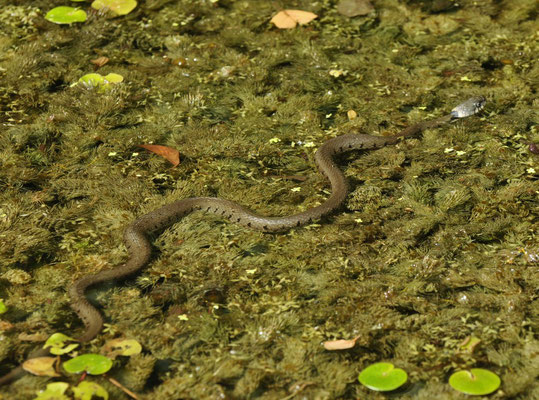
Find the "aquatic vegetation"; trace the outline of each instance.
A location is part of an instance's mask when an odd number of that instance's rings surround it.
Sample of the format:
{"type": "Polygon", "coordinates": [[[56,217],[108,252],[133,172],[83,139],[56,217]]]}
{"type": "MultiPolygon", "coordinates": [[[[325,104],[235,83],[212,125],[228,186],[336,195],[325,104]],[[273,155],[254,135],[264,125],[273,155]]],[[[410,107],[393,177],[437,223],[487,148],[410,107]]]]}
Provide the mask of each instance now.
{"type": "Polygon", "coordinates": [[[102,386],[94,382],[86,381],[82,381],[76,386],[72,388],[72,390],[75,396],[75,399],[82,400],[90,400],[98,398],[108,400],[110,394],[102,386]]]}
{"type": "Polygon", "coordinates": [[[131,12],[137,5],[137,1],[133,0],[94,0],[91,7],[97,10],[109,10],[113,13],[117,15],[125,15],[131,12]]]}
{"type": "Polygon", "coordinates": [[[60,6],[52,9],[46,13],[45,18],[49,21],[58,24],[69,24],[77,22],[85,22],[87,18],[86,12],[82,9],[65,6],[60,6]]]}
{"type": "Polygon", "coordinates": [[[69,400],[69,397],[65,393],[69,387],[69,384],[64,382],[53,382],[46,385],[46,390],[37,392],[38,396],[32,400],[69,400]]]}
{"type": "Polygon", "coordinates": [[[67,361],[62,364],[64,369],[68,372],[73,373],[82,373],[84,372],[93,375],[100,375],[106,373],[113,366],[113,362],[110,358],[97,354],[84,354],[73,358],[67,361]]]}
{"type": "Polygon", "coordinates": [[[42,348],[46,348],[50,347],[49,352],[54,355],[60,355],[65,354],[70,352],[80,345],[77,343],[67,343],[70,342],[74,342],[74,339],[64,334],[60,333],[55,333],[49,337],[42,348]]]}
{"type": "Polygon", "coordinates": [[[449,381],[450,386],[463,393],[471,395],[486,395],[493,392],[499,388],[501,381],[497,375],[488,370],[480,368],[473,368],[470,370],[463,370],[455,372],[450,376],[449,381]]]}
{"type": "Polygon", "coordinates": [[[395,366],[391,363],[385,362],[380,362],[371,365],[362,370],[358,378],[360,383],[372,390],[381,391],[391,391],[396,389],[403,385],[408,379],[407,373],[402,369],[393,367],[395,366]]]}
{"type": "Polygon", "coordinates": [[[88,89],[92,89],[97,88],[99,92],[103,92],[111,88],[111,84],[115,84],[123,82],[123,76],[115,73],[110,73],[105,76],[103,76],[97,73],[90,73],[81,77],[78,82],[88,89]]]}
{"type": "MultiPolygon", "coordinates": [[[[345,207],[322,222],[281,235],[261,235],[223,222],[219,217],[192,214],[152,240],[152,260],[142,274],[125,284],[95,286],[88,295],[109,313],[110,330],[140,340],[146,351],[128,359],[121,357],[108,373],[151,399],[229,397],[366,398],[380,396],[356,381],[360,369],[382,359],[405,368],[419,398],[434,399],[452,390],[446,382],[452,371],[488,365],[503,379],[505,396],[517,399],[532,398],[536,389],[534,319],[537,278],[537,158],[527,143],[539,143],[535,114],[536,36],[536,0],[451,2],[451,12],[430,13],[427,1],[378,1],[369,15],[347,18],[338,13],[337,1],[308,2],[319,19],[291,31],[268,27],[275,10],[271,2],[149,1],[126,16],[113,19],[103,12],[88,12],[88,22],[61,27],[42,19],[45,12],[18,2],[0,9],[0,121],[0,294],[9,308],[1,317],[0,368],[2,374],[17,366],[31,348],[43,345],[23,338],[60,331],[76,338],[83,326],[69,308],[66,289],[75,278],[124,263],[123,229],[140,215],[163,204],[189,196],[223,196],[269,215],[285,215],[320,204],[328,195],[324,179],[316,173],[312,155],[322,142],[339,134],[361,132],[387,136],[421,119],[443,115],[457,99],[483,93],[489,100],[485,111],[476,119],[433,130],[390,149],[352,153],[339,159],[353,190],[345,207]],[[104,62],[90,63],[101,56],[111,59],[96,72],[117,72],[130,80],[104,92],[68,86],[104,62]],[[181,150],[181,163],[175,168],[136,147],[142,143],[156,143],[181,150]],[[330,352],[320,345],[324,340],[359,337],[353,349],[330,352]],[[217,299],[206,299],[204,293],[212,289],[223,294],[217,299]],[[171,287],[164,296],[151,296],[161,285],[171,287]],[[335,79],[329,71],[349,71],[335,79]]],[[[48,378],[31,378],[0,389],[4,398],[32,399],[48,378]]],[[[82,344],[74,351],[92,352],[117,335],[106,332],[90,344],[82,344]]],[[[117,390],[100,376],[111,395],[117,390]]],[[[79,376],[64,372],[74,385],[79,376]]]]}

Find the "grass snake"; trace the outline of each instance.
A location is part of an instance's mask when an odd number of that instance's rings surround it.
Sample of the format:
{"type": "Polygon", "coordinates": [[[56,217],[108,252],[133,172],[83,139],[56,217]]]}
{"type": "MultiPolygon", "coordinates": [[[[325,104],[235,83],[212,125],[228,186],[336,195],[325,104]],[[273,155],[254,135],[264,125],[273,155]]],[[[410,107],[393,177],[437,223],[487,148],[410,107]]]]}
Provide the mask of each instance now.
{"type": "MultiPolygon", "coordinates": [[[[96,337],[102,328],[103,322],[101,314],[86,298],[85,292],[88,287],[107,281],[124,278],[137,272],[149,262],[151,255],[151,244],[146,236],[150,233],[164,230],[180,218],[198,209],[225,217],[233,222],[258,231],[269,232],[283,231],[312,222],[332,212],[341,206],[348,193],[348,185],[345,177],[332,158],[347,151],[375,149],[396,143],[403,137],[412,137],[429,128],[434,128],[461,118],[469,117],[482,109],[486,100],[482,96],[473,97],[458,105],[448,114],[433,120],[423,121],[411,126],[392,136],[376,136],[365,134],[346,134],[328,140],[315,152],[315,161],[320,172],[326,176],[331,186],[331,195],[324,203],[297,214],[281,217],[267,217],[258,215],[235,202],[215,197],[194,197],[176,201],[143,215],[130,224],[124,232],[124,243],[128,252],[128,258],[125,263],[114,268],[87,275],[74,282],[69,289],[70,305],[83,322],[85,327],[84,334],[77,339],[81,342],[87,342],[96,337]]],[[[0,378],[0,385],[8,383],[22,375],[23,369],[19,366],[0,378]]],[[[39,349],[28,357],[32,358],[49,355],[48,350],[39,349]]]]}

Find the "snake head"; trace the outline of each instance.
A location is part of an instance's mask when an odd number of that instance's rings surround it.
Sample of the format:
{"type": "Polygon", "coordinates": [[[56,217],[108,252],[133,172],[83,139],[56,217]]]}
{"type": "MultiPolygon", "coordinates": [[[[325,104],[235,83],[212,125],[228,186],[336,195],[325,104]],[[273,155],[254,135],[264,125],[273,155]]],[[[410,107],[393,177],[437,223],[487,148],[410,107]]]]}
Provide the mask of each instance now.
{"type": "Polygon", "coordinates": [[[476,96],[471,98],[460,104],[453,109],[450,114],[452,119],[463,118],[473,115],[480,111],[484,106],[486,102],[485,97],[481,96],[476,96]]]}

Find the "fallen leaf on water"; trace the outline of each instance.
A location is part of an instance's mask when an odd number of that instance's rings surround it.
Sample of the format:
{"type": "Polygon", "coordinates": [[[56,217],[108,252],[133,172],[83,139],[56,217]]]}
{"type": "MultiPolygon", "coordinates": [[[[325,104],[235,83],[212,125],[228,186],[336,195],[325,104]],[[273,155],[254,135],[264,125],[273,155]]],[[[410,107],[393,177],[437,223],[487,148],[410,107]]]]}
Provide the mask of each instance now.
{"type": "Polygon", "coordinates": [[[30,334],[23,332],[22,332],[18,335],[18,339],[22,341],[37,342],[42,342],[47,340],[49,336],[46,334],[42,333],[38,333],[30,334]]]}
{"type": "Polygon", "coordinates": [[[58,377],[61,375],[56,372],[54,367],[54,363],[58,360],[54,357],[39,357],[35,358],[29,359],[22,364],[22,368],[26,371],[38,376],[58,377]]]}
{"type": "Polygon", "coordinates": [[[158,145],[144,144],[139,146],[154,153],[163,157],[169,161],[172,165],[176,166],[180,163],[179,152],[178,150],[166,146],[158,145]]]}
{"type": "Polygon", "coordinates": [[[318,17],[316,14],[307,11],[297,10],[282,10],[275,15],[270,21],[280,29],[290,29],[294,28],[299,24],[301,25],[306,24],[318,17]]]}
{"type": "Polygon", "coordinates": [[[356,342],[359,338],[359,336],[355,338],[347,340],[343,339],[339,340],[328,341],[324,342],[324,348],[327,350],[341,350],[353,348],[355,346],[356,342]]]}
{"type": "Polygon", "coordinates": [[[98,68],[103,66],[108,63],[109,60],[110,59],[104,56],[101,56],[95,59],[89,61],[96,66],[98,68]]]}

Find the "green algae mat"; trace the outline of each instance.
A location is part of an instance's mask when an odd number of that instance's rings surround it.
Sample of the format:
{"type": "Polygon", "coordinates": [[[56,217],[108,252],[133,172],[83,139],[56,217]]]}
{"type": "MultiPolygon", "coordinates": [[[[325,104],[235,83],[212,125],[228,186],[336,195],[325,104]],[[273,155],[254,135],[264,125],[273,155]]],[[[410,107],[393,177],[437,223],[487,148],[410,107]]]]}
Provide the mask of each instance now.
{"type": "Polygon", "coordinates": [[[62,353],[53,378],[28,374],[0,388],[0,398],[25,400],[48,396],[107,396],[111,399],[342,399],[399,397],[405,399],[459,399],[467,396],[450,387],[455,372],[466,392],[477,368],[500,377],[490,396],[497,399],[529,399],[539,397],[537,323],[539,180],[537,105],[538,50],[535,1],[363,0],[282,1],[212,0],[58,2],[20,0],[0,8],[0,377],[20,365],[34,348],[41,348],[54,332],[77,339],[85,327],[70,307],[68,290],[76,279],[123,264],[128,256],[122,240],[124,229],[140,215],[185,197],[210,196],[233,200],[263,215],[286,216],[318,206],[330,195],[329,185],[315,167],[314,151],[329,138],[350,133],[390,136],[420,121],[438,118],[471,96],[485,96],[487,103],[480,113],[377,150],[349,152],[335,160],[348,179],[350,192],[343,207],[327,218],[281,233],[258,233],[203,212],[189,213],[164,231],[151,233],[152,252],[147,266],[126,280],[105,282],[86,291],[87,298],[104,316],[104,327],[90,343],[69,342],[67,353],[62,353]],[[107,355],[108,341],[140,343],[141,353],[117,356],[105,375],[66,372],[60,365],[82,355],[107,355]],[[389,394],[374,391],[357,381],[361,371],[382,361],[406,372],[407,382],[389,394]],[[328,351],[327,342],[339,345],[328,351]]]}

